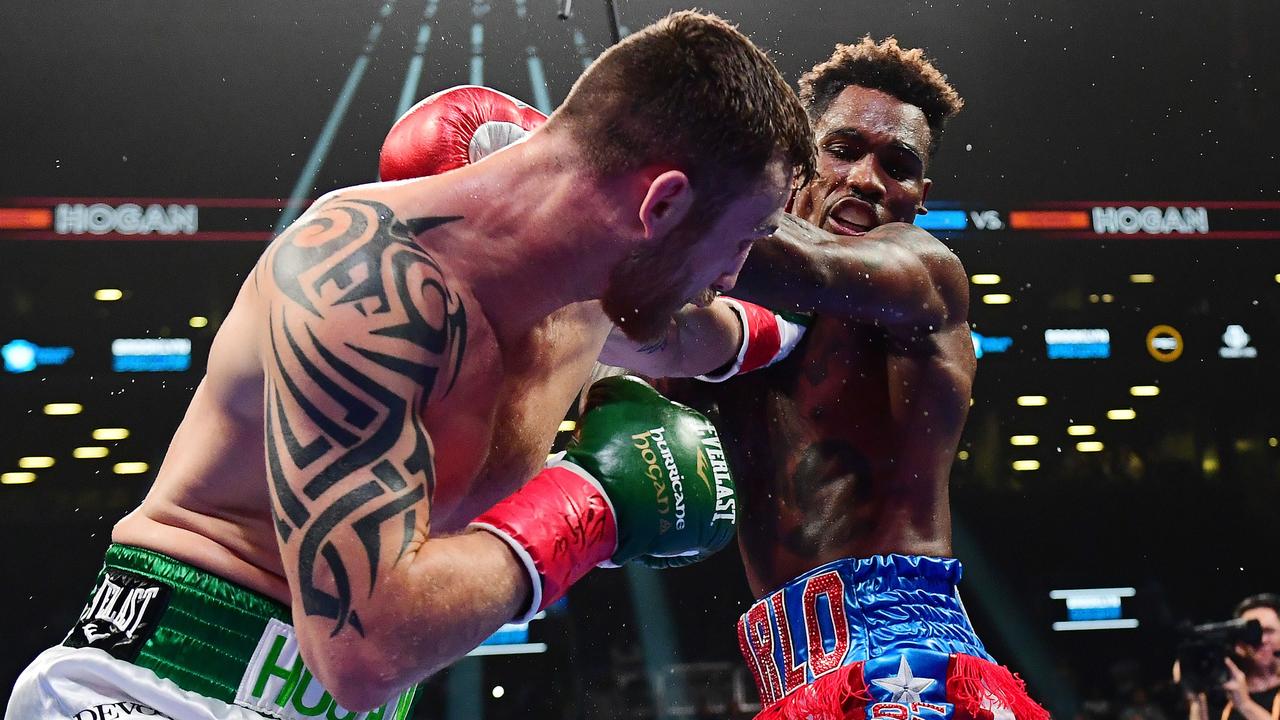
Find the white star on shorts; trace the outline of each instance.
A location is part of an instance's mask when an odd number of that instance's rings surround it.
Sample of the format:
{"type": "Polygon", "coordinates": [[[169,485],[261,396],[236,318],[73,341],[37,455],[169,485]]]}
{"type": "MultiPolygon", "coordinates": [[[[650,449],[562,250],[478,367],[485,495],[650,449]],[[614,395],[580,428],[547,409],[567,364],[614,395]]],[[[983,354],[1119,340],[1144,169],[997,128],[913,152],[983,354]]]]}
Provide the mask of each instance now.
{"type": "Polygon", "coordinates": [[[915,678],[905,656],[902,656],[897,676],[882,680],[872,680],[873,683],[881,688],[893,693],[893,702],[910,705],[912,703],[921,702],[921,693],[937,682],[933,679],[921,678],[915,678]]]}

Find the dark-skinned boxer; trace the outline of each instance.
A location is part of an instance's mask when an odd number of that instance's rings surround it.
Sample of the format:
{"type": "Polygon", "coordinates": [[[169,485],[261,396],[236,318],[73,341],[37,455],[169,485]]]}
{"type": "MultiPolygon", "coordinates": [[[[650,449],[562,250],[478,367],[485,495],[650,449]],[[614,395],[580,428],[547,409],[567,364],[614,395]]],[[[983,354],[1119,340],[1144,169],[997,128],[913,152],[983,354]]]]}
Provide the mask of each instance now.
{"type": "Polygon", "coordinates": [[[962,567],[951,555],[949,474],[969,405],[975,362],[967,321],[969,284],[959,260],[943,244],[912,224],[932,185],[925,172],[941,140],[944,124],[963,104],[953,88],[919,50],[904,50],[892,39],[877,44],[869,39],[837,51],[800,80],[818,146],[818,175],[798,192],[776,235],[755,244],[733,296],[761,304],[725,299],[677,315],[663,340],[642,345],[616,334],[602,359],[653,376],[701,376],[724,383],[669,382],[661,386],[671,397],[708,412],[724,436],[742,496],[739,540],[750,586],[759,599],[738,623],[740,646],[760,689],[764,718],[1045,719],[1048,713],[1028,697],[1021,681],[993,661],[974,632],[956,590],[962,567]]]}

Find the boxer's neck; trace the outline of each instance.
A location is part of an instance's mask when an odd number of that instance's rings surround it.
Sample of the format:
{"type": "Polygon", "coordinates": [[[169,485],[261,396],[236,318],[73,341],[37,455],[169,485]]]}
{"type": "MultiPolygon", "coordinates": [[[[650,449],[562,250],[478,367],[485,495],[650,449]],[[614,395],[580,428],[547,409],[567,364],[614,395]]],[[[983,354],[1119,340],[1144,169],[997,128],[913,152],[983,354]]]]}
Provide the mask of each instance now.
{"type": "Polygon", "coordinates": [[[447,254],[450,274],[462,280],[496,323],[519,333],[566,305],[601,297],[607,284],[608,273],[631,250],[624,238],[637,236],[633,228],[622,228],[629,199],[619,202],[611,199],[611,189],[593,180],[562,134],[546,129],[478,164],[449,172],[446,192],[449,210],[467,219],[466,248],[451,248],[447,254]]]}

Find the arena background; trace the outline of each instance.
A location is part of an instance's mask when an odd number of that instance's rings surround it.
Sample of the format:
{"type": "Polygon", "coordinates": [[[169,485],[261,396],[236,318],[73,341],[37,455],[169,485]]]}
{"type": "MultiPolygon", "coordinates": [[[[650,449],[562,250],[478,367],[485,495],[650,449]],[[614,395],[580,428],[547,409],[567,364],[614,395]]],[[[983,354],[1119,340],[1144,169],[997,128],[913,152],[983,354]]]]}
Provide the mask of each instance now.
{"type": "MultiPolygon", "coordinates": [[[[963,591],[977,627],[995,656],[1017,668],[1057,717],[1107,718],[1130,712],[1182,714],[1167,677],[1179,622],[1223,619],[1244,594],[1280,588],[1274,555],[1280,506],[1280,417],[1276,358],[1280,358],[1280,46],[1275,2],[857,2],[700,2],[741,25],[793,80],[840,42],[890,34],[929,51],[967,100],[934,165],[931,221],[974,275],[972,318],[982,351],[973,408],[952,481],[958,554],[968,565],[963,591]],[[1119,587],[1068,606],[1053,590],[1119,587]],[[1137,627],[1055,632],[1073,618],[1137,627]],[[1069,435],[1069,425],[1093,425],[1093,435],[1069,435]]],[[[405,103],[450,85],[480,81],[550,110],[610,38],[604,2],[579,0],[565,22],[553,0],[18,2],[0,6],[0,337],[8,367],[0,375],[0,639],[0,701],[29,658],[62,637],[89,588],[114,521],[140,501],[201,373],[208,347],[244,276],[275,228],[321,192],[374,179],[379,141],[405,103]]],[[[532,624],[527,644],[546,652],[470,658],[430,681],[418,718],[727,716],[753,698],[737,654],[733,623],[750,599],[733,550],[695,568],[668,572],[598,571],[570,594],[567,608],[532,624]]],[[[682,6],[651,0],[618,0],[624,32],[682,6]]]]}

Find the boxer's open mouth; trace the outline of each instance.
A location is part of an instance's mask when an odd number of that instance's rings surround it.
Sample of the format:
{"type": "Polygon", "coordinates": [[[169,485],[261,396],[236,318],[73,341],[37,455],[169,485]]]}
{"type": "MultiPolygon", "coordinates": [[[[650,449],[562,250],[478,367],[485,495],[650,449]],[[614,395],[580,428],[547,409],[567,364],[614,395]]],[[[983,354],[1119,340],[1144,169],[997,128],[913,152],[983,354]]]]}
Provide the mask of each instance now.
{"type": "Polygon", "coordinates": [[[828,220],[832,230],[838,234],[849,235],[862,235],[878,224],[873,207],[864,201],[850,197],[840,199],[829,212],[828,220]]]}

